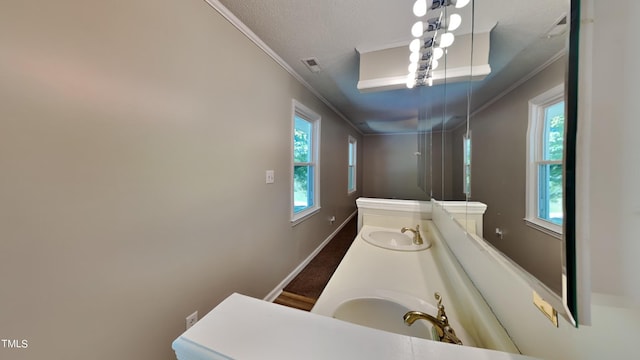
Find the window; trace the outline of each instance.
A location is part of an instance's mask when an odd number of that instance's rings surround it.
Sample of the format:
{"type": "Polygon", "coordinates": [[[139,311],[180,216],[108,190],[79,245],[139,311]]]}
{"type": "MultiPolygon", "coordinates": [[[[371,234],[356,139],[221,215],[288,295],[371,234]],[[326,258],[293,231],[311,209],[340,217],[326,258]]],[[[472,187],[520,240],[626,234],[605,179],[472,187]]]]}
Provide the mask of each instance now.
{"type": "Polygon", "coordinates": [[[291,221],[295,224],[307,217],[317,212],[320,208],[319,160],[320,126],[320,116],[315,113],[303,105],[294,100],[293,105],[292,159],[292,186],[291,221]]]}
{"type": "Polygon", "coordinates": [[[527,212],[525,221],[530,225],[557,237],[561,237],[563,221],[563,167],[565,106],[564,99],[564,85],[561,84],[531,100],[529,104],[529,125],[527,139],[527,212]]]}
{"type": "Polygon", "coordinates": [[[350,194],[356,191],[356,167],[357,145],[357,140],[349,135],[348,142],[348,193],[350,194]]]}
{"type": "Polygon", "coordinates": [[[463,136],[463,192],[466,196],[468,200],[471,194],[471,137],[470,133],[463,136]]]}

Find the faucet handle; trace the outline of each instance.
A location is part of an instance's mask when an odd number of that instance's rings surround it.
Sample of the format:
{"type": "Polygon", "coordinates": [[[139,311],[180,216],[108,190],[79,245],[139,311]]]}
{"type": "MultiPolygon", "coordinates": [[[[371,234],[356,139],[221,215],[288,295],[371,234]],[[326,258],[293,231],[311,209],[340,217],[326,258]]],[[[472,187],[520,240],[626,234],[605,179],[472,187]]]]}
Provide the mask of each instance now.
{"type": "Polygon", "coordinates": [[[463,345],[462,341],[458,338],[454,330],[454,329],[447,325],[448,326],[445,326],[443,330],[444,334],[444,342],[456,344],[461,345],[463,345]]]}
{"type": "Polygon", "coordinates": [[[437,312],[437,317],[443,324],[448,326],[448,317],[446,314],[444,305],[442,305],[442,299],[441,294],[437,292],[433,294],[435,298],[438,302],[437,303],[438,314],[437,312]]]}

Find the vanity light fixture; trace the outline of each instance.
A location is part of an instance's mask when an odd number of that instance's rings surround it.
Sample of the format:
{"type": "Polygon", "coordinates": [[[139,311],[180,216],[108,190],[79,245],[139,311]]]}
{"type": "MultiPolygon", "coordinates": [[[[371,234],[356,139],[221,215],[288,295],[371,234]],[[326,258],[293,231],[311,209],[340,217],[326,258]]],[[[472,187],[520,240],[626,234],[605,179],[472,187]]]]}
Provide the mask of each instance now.
{"type": "Polygon", "coordinates": [[[409,48],[412,53],[417,52],[419,52],[422,46],[421,41],[421,39],[416,38],[411,41],[409,45],[409,48]]]}
{"type": "Polygon", "coordinates": [[[411,62],[408,67],[409,74],[410,73],[415,73],[418,69],[418,63],[416,62],[411,62]]]}
{"type": "MultiPolygon", "coordinates": [[[[417,86],[432,85],[432,81],[427,81],[427,78],[431,78],[431,71],[438,67],[438,59],[443,56],[444,51],[440,47],[436,47],[437,43],[433,36],[426,39],[414,39],[410,45],[412,52],[409,58],[410,62],[408,67],[407,84],[408,89],[417,86]]],[[[448,37],[444,37],[444,45],[449,45],[453,41],[448,37]]],[[[442,37],[440,37],[440,42],[442,42],[442,37]]]]}
{"type": "Polygon", "coordinates": [[[409,58],[410,62],[408,68],[407,87],[411,88],[416,85],[423,86],[425,85],[432,86],[432,77],[431,72],[438,67],[438,60],[443,56],[444,52],[443,48],[450,46],[454,40],[454,36],[451,32],[438,35],[432,36],[426,39],[414,39],[410,45],[411,54],[409,58]],[[433,39],[437,36],[438,40],[433,39]],[[413,78],[415,82],[411,80],[413,78]]]}
{"type": "Polygon", "coordinates": [[[438,43],[439,43],[441,49],[442,48],[446,48],[452,45],[455,39],[455,37],[453,33],[446,32],[441,35],[440,35],[438,43]]]}
{"type": "Polygon", "coordinates": [[[413,8],[413,12],[415,16],[420,17],[424,16],[426,14],[427,8],[427,0],[417,0],[414,4],[413,8]]]}
{"type": "Polygon", "coordinates": [[[410,89],[414,88],[416,84],[416,79],[413,73],[409,73],[407,76],[406,86],[410,89]]]}
{"type": "Polygon", "coordinates": [[[442,17],[442,13],[440,16],[429,19],[425,22],[421,21],[417,21],[412,27],[411,32],[414,37],[421,37],[424,33],[428,32],[432,32],[443,28],[449,32],[458,29],[462,22],[462,17],[458,14],[452,14],[446,22],[442,17]]]}
{"type": "Polygon", "coordinates": [[[421,51],[412,52],[410,56],[410,63],[424,62],[433,57],[433,61],[439,60],[443,56],[444,52],[441,48],[436,47],[436,48],[425,49],[421,51]]]}
{"type": "MultiPolygon", "coordinates": [[[[414,37],[409,46],[411,53],[409,57],[410,63],[408,67],[407,83],[406,84],[408,88],[425,85],[432,86],[433,82],[432,71],[438,67],[438,61],[444,54],[444,49],[452,45],[455,40],[455,36],[452,32],[460,27],[463,18],[458,14],[453,14],[446,18],[443,10],[438,16],[431,18],[425,21],[418,21],[411,27],[411,32],[414,37]],[[428,33],[433,33],[428,37],[423,37],[428,33]]],[[[418,0],[414,2],[413,11],[415,16],[420,17],[424,17],[429,10],[433,10],[448,6],[453,6],[457,8],[461,8],[469,4],[470,0],[418,0]]]]}
{"type": "Polygon", "coordinates": [[[418,51],[414,52],[411,52],[409,59],[410,59],[410,63],[417,63],[422,57],[422,53],[418,51]]]}
{"type": "Polygon", "coordinates": [[[413,6],[413,12],[415,16],[420,17],[424,16],[428,9],[434,10],[443,7],[452,5],[456,8],[462,8],[469,4],[470,0],[417,0],[413,6]]]}
{"type": "Polygon", "coordinates": [[[441,48],[434,48],[432,49],[433,53],[433,56],[434,60],[439,60],[444,54],[444,50],[441,48]]]}

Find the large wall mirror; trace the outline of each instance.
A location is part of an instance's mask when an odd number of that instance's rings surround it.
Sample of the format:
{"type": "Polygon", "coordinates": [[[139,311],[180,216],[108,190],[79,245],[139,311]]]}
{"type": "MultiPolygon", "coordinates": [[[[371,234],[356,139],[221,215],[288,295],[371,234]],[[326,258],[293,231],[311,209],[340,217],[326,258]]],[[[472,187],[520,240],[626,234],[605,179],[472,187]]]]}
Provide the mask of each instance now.
{"type": "Polygon", "coordinates": [[[535,278],[538,286],[564,300],[568,320],[574,323],[571,314],[575,312],[574,217],[573,202],[576,110],[578,0],[544,0],[535,2],[520,0],[506,6],[499,1],[478,0],[472,1],[469,38],[445,55],[441,71],[457,73],[460,56],[467,58],[468,73],[456,79],[444,80],[429,88],[420,89],[425,99],[424,106],[419,113],[419,145],[422,156],[419,161],[419,184],[425,192],[425,197],[441,200],[477,201],[487,204],[483,231],[485,240],[535,278]],[[487,38],[489,74],[477,76],[485,68],[482,46],[487,38]]]}

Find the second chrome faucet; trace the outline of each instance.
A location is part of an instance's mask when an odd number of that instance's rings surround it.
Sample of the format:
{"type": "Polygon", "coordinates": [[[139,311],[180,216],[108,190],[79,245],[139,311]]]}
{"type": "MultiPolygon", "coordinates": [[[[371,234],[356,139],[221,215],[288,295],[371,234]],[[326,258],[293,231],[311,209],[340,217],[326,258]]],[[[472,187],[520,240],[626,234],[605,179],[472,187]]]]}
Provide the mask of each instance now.
{"type": "Polygon", "coordinates": [[[416,228],[414,229],[406,227],[401,228],[401,233],[405,233],[406,231],[410,231],[414,233],[413,239],[413,243],[416,245],[421,245],[423,244],[423,240],[420,234],[420,225],[416,225],[416,228]]]}

